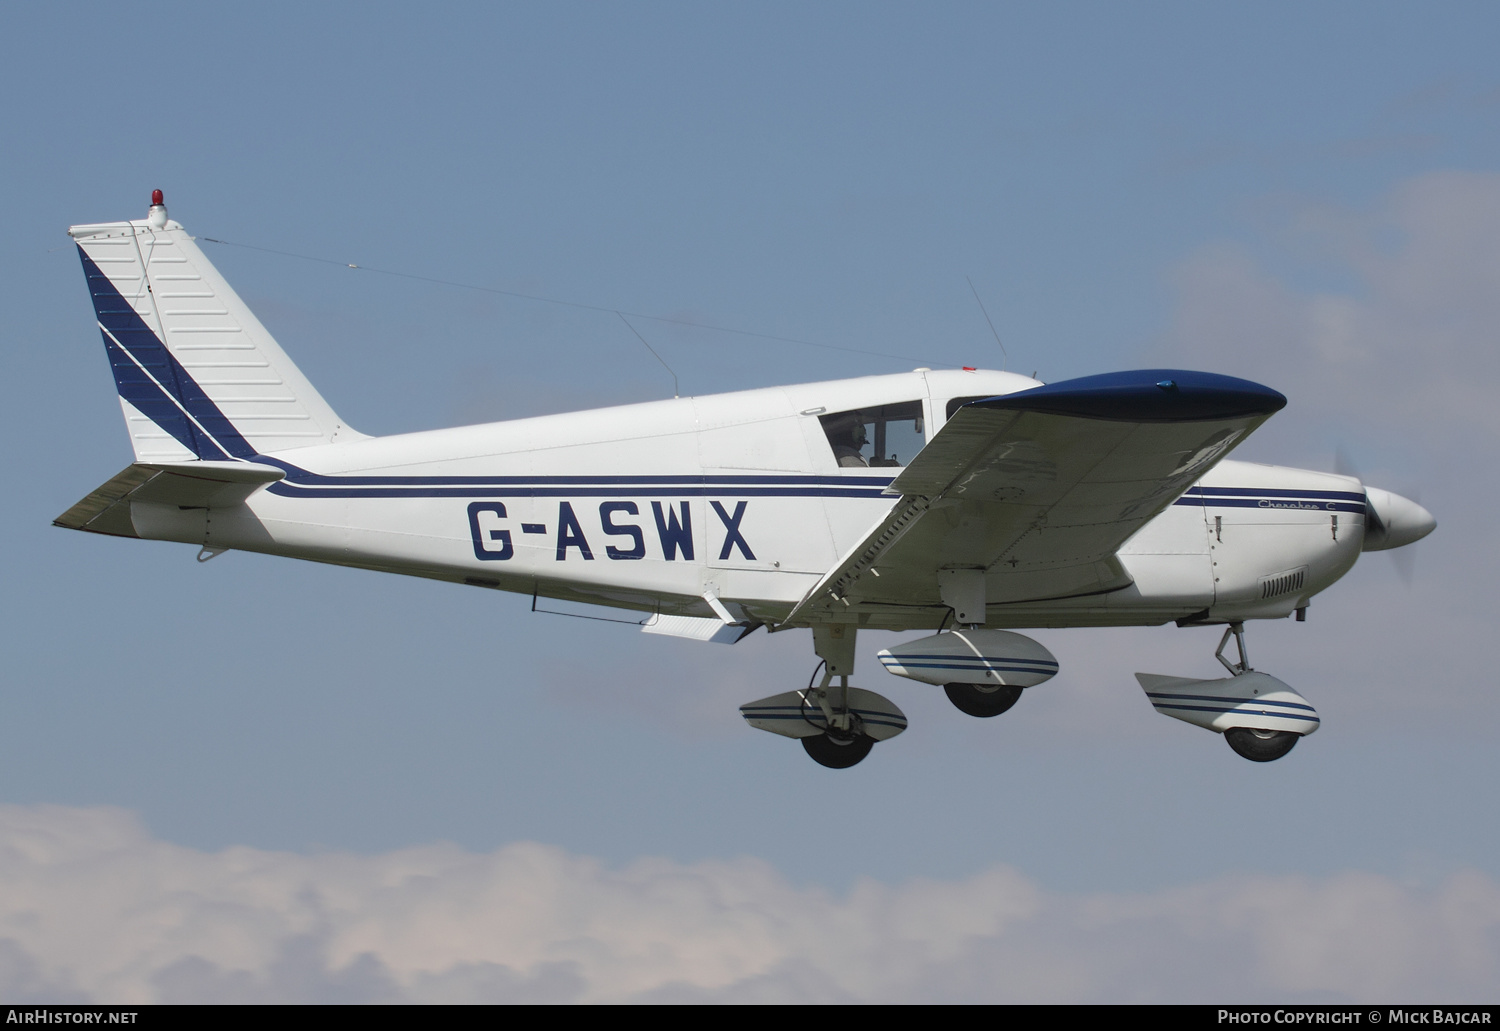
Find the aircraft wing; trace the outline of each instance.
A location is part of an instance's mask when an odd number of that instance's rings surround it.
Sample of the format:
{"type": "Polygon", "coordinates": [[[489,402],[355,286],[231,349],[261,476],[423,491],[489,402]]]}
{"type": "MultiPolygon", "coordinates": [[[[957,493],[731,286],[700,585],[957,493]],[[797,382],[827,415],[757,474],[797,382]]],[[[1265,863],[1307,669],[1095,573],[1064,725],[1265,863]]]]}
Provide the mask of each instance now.
{"type": "Polygon", "coordinates": [[[942,604],[938,577],[947,570],[983,570],[988,603],[1069,597],[1118,589],[1131,582],[1114,554],[1127,539],[1170,504],[1287,400],[1279,392],[1245,380],[1197,372],[1146,370],[1074,379],[971,403],[961,407],[889,487],[901,500],[801,601],[785,622],[810,622],[859,605],[935,606],[942,604]]]}

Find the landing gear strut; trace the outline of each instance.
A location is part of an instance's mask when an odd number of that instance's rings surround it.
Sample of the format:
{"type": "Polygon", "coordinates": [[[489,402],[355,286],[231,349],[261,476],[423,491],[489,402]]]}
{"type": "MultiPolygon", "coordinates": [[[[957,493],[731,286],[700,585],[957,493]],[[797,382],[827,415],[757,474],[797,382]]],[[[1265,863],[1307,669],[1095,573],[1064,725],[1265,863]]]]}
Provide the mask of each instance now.
{"type": "MultiPolygon", "coordinates": [[[[1224,731],[1224,739],[1239,756],[1255,762],[1270,762],[1285,756],[1296,744],[1301,735],[1293,732],[1239,727],[1233,727],[1224,731]]],[[[1214,656],[1236,678],[1252,672],[1245,644],[1243,622],[1233,622],[1227,627],[1214,656]],[[1231,663],[1223,654],[1231,636],[1235,639],[1238,653],[1238,663],[1231,663]]]]}
{"type": "MultiPolygon", "coordinates": [[[[828,768],[843,769],[856,765],[869,754],[876,741],[865,732],[863,717],[850,708],[848,676],[841,676],[839,686],[832,687],[833,674],[824,662],[821,667],[825,670],[821,684],[815,688],[809,682],[809,688],[802,693],[804,717],[811,726],[820,728],[823,732],[800,738],[804,749],[815,762],[828,768]]],[[[818,676],[815,669],[813,679],[818,676]]]]}
{"type": "Polygon", "coordinates": [[[1244,628],[1242,622],[1234,622],[1227,626],[1215,653],[1215,658],[1234,676],[1239,676],[1252,671],[1248,658],[1244,637],[1244,628]],[[1231,636],[1235,638],[1239,657],[1238,663],[1232,663],[1224,657],[1224,650],[1231,636]]]}
{"type": "Polygon", "coordinates": [[[841,770],[856,765],[869,754],[874,744],[900,734],[907,726],[906,717],[894,703],[875,692],[851,686],[849,680],[853,668],[856,630],[853,626],[827,625],[813,627],[815,650],[822,661],[814,671],[805,689],[781,693],[740,706],[742,715],[751,727],[800,740],[807,754],[822,766],[841,770]]]}

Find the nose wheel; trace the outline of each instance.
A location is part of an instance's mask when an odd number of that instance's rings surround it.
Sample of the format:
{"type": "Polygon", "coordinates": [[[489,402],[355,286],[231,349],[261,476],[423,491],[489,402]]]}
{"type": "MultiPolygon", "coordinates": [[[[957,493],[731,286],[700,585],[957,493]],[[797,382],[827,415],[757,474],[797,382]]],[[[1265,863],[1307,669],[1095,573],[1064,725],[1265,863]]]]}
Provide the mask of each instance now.
{"type": "MultiPolygon", "coordinates": [[[[1231,727],[1222,734],[1230,747],[1240,756],[1254,762],[1270,762],[1281,758],[1290,752],[1301,735],[1292,732],[1244,727],[1231,727]]],[[[1234,622],[1227,627],[1214,656],[1235,678],[1253,672],[1249,664],[1242,622],[1234,622]],[[1232,636],[1237,644],[1238,662],[1232,662],[1224,656],[1224,651],[1232,636]]]]}
{"type": "Polygon", "coordinates": [[[1236,727],[1224,731],[1224,738],[1235,752],[1243,758],[1256,762],[1270,762],[1285,756],[1296,744],[1300,735],[1290,732],[1236,727]]]}

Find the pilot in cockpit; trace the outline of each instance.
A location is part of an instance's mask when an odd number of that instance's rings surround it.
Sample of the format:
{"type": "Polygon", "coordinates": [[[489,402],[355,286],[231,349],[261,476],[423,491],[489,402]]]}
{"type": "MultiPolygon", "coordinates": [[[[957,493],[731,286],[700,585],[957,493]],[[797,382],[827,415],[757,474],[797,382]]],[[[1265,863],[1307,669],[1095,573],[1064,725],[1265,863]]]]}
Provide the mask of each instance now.
{"type": "Polygon", "coordinates": [[[841,421],[830,428],[828,432],[834,455],[839,466],[844,467],[866,467],[868,463],[861,453],[868,440],[864,424],[852,416],[845,421],[841,421]]]}

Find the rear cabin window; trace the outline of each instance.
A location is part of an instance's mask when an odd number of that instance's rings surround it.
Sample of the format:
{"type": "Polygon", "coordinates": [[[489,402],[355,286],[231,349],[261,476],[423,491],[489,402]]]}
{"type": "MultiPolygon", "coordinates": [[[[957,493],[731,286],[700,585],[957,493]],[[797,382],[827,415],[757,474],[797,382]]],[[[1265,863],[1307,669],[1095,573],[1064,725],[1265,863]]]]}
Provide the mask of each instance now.
{"type": "Polygon", "coordinates": [[[842,467],[900,467],[909,462],[925,444],[922,403],[917,400],[819,416],[820,421],[838,464],[842,467]]]}

